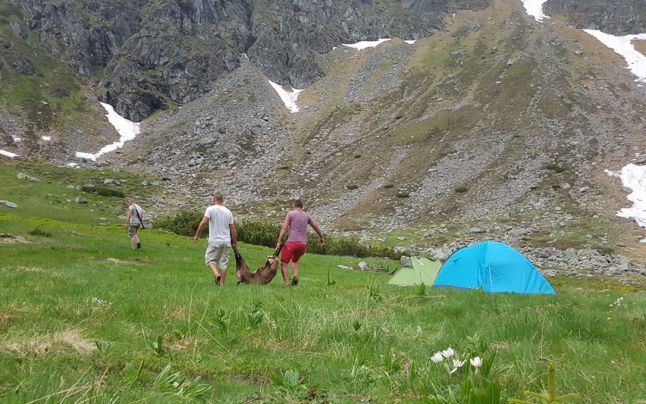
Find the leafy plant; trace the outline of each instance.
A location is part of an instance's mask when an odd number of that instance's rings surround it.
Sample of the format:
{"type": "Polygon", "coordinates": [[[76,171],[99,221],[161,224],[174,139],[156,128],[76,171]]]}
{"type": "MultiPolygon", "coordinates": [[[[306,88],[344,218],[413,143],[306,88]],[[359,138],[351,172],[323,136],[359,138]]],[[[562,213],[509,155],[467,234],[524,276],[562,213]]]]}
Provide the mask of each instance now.
{"type": "Polygon", "coordinates": [[[425,296],[427,291],[427,285],[423,283],[420,283],[415,285],[414,292],[416,296],[425,296]]]}
{"type": "Polygon", "coordinates": [[[249,325],[253,328],[258,328],[262,322],[265,314],[261,309],[261,303],[254,303],[251,311],[247,314],[247,318],[249,325]]]}
{"type": "Polygon", "coordinates": [[[223,333],[227,333],[227,332],[229,328],[230,321],[230,317],[224,309],[220,308],[215,314],[214,323],[215,326],[220,329],[223,333]]]}
{"type": "Polygon", "coordinates": [[[162,356],[165,352],[164,348],[163,347],[163,336],[159,335],[156,340],[151,343],[151,349],[152,347],[154,353],[158,356],[162,356]]]}
{"type": "Polygon", "coordinates": [[[328,267],[327,276],[327,286],[332,286],[336,284],[336,281],[332,280],[331,279],[331,269],[332,268],[328,267]]]}
{"type": "Polygon", "coordinates": [[[357,332],[359,331],[363,324],[363,322],[358,319],[355,319],[352,324],[353,329],[356,333],[357,332]]]}
{"type": "Polygon", "coordinates": [[[459,187],[457,187],[453,190],[457,193],[464,193],[468,192],[469,189],[467,187],[461,186],[459,187]]]}
{"type": "Polygon", "coordinates": [[[304,377],[301,376],[297,370],[292,370],[290,369],[281,374],[270,374],[269,376],[278,391],[289,393],[296,393],[300,391],[307,390],[307,387],[304,383],[304,377]]]}
{"type": "Polygon", "coordinates": [[[132,362],[127,362],[122,372],[125,379],[131,384],[136,383],[139,379],[141,375],[143,367],[145,362],[142,360],[137,368],[132,362]]]}
{"type": "Polygon", "coordinates": [[[210,391],[211,387],[208,385],[201,382],[201,377],[199,376],[191,381],[187,381],[180,372],[171,373],[171,366],[170,364],[165,367],[162,370],[154,379],[153,386],[157,391],[172,391],[177,395],[187,399],[193,399],[201,397],[210,391]]]}
{"type": "Polygon", "coordinates": [[[381,291],[380,286],[374,283],[368,287],[369,294],[369,298],[375,300],[381,300],[382,296],[381,295],[381,291]]]}
{"type": "Polygon", "coordinates": [[[533,402],[540,402],[550,404],[572,401],[578,400],[578,394],[572,393],[561,395],[557,395],[556,376],[555,377],[556,370],[556,366],[552,361],[548,365],[547,390],[540,393],[526,391],[525,395],[533,401],[518,400],[514,399],[509,401],[512,403],[519,404],[530,404],[533,402]]]}

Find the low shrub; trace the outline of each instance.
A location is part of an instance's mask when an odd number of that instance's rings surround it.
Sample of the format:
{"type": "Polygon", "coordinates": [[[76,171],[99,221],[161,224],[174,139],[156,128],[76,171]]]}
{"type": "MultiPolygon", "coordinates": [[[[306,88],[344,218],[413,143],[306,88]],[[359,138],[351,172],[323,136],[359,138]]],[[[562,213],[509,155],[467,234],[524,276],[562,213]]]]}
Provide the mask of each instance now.
{"type": "Polygon", "coordinates": [[[36,228],[30,231],[29,230],[29,234],[33,236],[50,237],[52,237],[52,234],[48,232],[42,230],[38,228],[36,228]]]}
{"type": "Polygon", "coordinates": [[[155,223],[155,227],[167,230],[176,234],[186,236],[193,236],[195,233],[199,224],[203,217],[203,213],[196,211],[182,211],[172,216],[167,216],[156,219],[155,223]]]}
{"type": "MultiPolygon", "coordinates": [[[[326,237],[326,243],[323,247],[319,245],[317,235],[310,232],[308,251],[316,254],[361,257],[384,257],[399,260],[402,255],[390,247],[371,246],[360,243],[358,237],[344,237],[336,236],[326,237]]],[[[247,221],[236,223],[239,241],[251,244],[274,248],[282,225],[263,221],[247,221]]],[[[171,216],[162,217],[156,220],[155,226],[183,236],[193,236],[202,218],[202,213],[195,211],[183,211],[171,216]]]]}
{"type": "Polygon", "coordinates": [[[545,168],[552,171],[556,173],[561,173],[565,171],[566,169],[563,167],[555,163],[550,163],[546,165],[545,168]]]}
{"type": "Polygon", "coordinates": [[[102,195],[100,196],[114,197],[118,197],[122,198],[126,196],[122,191],[105,187],[89,185],[84,185],[81,187],[81,191],[88,193],[102,195]]]}
{"type": "Polygon", "coordinates": [[[457,193],[464,193],[468,192],[468,188],[463,186],[461,186],[456,188],[453,190],[457,193]]]}

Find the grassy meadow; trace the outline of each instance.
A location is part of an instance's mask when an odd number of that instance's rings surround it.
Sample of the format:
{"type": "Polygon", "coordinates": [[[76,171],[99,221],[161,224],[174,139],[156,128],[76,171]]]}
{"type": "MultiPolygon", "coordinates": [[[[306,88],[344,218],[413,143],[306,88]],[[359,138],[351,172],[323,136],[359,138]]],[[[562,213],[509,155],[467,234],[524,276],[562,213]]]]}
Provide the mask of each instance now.
{"type": "MultiPolygon", "coordinates": [[[[217,288],[203,263],[204,243],[156,230],[143,230],[141,251],[131,251],[124,227],[116,217],[125,207],[123,199],[91,195],[86,206],[65,201],[78,195],[66,186],[108,175],[94,171],[55,169],[33,164],[2,161],[0,198],[18,202],[18,210],[0,206],[0,233],[24,237],[24,243],[5,236],[0,239],[0,401],[10,403],[43,402],[301,402],[503,402],[509,398],[534,402],[526,393],[546,390],[549,364],[556,366],[555,386],[559,394],[575,393],[574,402],[607,403],[646,403],[646,296],[643,291],[598,282],[551,279],[558,292],[556,297],[536,297],[387,286],[388,274],[337,269],[338,264],[357,267],[358,258],[306,255],[302,261],[300,286],[286,289],[278,279],[266,287],[235,285],[232,262],[227,287],[217,288]],[[469,384],[499,392],[500,401],[484,395],[469,401],[462,394],[469,384]],[[457,355],[436,365],[433,354],[451,347],[457,355]],[[17,171],[40,177],[40,183],[15,179],[17,171]],[[467,362],[451,375],[456,356],[467,362]],[[110,225],[99,225],[96,215],[106,215],[110,225]],[[483,358],[482,368],[469,364],[476,356],[483,358]]],[[[240,251],[251,266],[259,266],[271,250],[243,244],[240,251]]],[[[132,185],[141,180],[126,173],[109,173],[112,178],[118,175],[132,185]]]]}

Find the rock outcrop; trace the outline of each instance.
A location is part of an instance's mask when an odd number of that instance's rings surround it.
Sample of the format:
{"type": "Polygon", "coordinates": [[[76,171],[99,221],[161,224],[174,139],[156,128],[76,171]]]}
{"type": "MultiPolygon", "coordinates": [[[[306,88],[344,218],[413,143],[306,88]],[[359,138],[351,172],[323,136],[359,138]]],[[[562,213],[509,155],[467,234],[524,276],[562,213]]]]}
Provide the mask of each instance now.
{"type": "Polygon", "coordinates": [[[581,28],[597,29],[607,33],[616,35],[637,34],[646,32],[646,2],[639,0],[617,0],[610,2],[599,0],[549,0],[544,4],[544,9],[547,15],[554,15],[559,14],[567,16],[571,23],[581,28]]]}
{"type": "MultiPolygon", "coordinates": [[[[345,2],[302,2],[258,0],[167,0],[151,3],[144,0],[104,2],[95,0],[62,1],[11,0],[12,11],[21,21],[16,28],[27,39],[31,33],[55,56],[65,60],[78,74],[99,76],[101,87],[105,89],[104,100],[112,104],[119,113],[135,121],[141,120],[157,110],[198,98],[210,90],[215,79],[239,66],[241,55],[245,54],[273,81],[301,88],[308,86],[324,73],[316,61],[319,55],[342,43],[382,37],[397,37],[411,39],[428,36],[442,27],[441,20],[447,13],[462,8],[475,9],[485,7],[487,0],[450,0],[443,2],[427,0],[392,1],[377,3],[356,0],[345,2]]],[[[20,69],[29,71],[28,61],[15,59],[20,69]]]]}

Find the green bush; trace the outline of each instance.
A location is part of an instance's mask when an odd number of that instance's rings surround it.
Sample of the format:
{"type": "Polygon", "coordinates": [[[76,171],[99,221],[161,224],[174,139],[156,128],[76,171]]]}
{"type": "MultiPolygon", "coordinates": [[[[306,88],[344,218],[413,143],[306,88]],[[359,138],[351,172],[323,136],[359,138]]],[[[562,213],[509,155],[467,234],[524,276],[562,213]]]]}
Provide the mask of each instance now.
{"type": "Polygon", "coordinates": [[[565,171],[566,169],[563,167],[555,163],[550,163],[546,165],[545,168],[552,171],[556,173],[561,173],[565,171]]]}
{"type": "Polygon", "coordinates": [[[155,227],[167,230],[176,234],[186,236],[193,236],[195,233],[199,224],[202,219],[203,213],[196,211],[182,211],[173,216],[167,216],[159,218],[155,221],[155,227]]]}
{"type": "MultiPolygon", "coordinates": [[[[317,254],[361,257],[384,257],[399,260],[402,255],[390,247],[379,247],[362,244],[357,237],[326,237],[326,243],[323,247],[319,245],[317,235],[310,232],[309,237],[309,246],[308,251],[317,254]]],[[[236,223],[239,241],[251,244],[274,248],[280,232],[281,224],[276,224],[263,221],[249,221],[236,223]]],[[[156,220],[155,227],[167,230],[179,235],[188,236],[193,236],[202,218],[202,213],[193,211],[182,211],[173,216],[162,217],[156,220]]]]}
{"type": "Polygon", "coordinates": [[[81,187],[81,191],[88,193],[96,194],[109,197],[118,197],[122,198],[126,195],[122,191],[109,188],[105,187],[99,187],[91,185],[84,185],[81,187]]]}
{"type": "Polygon", "coordinates": [[[50,237],[52,237],[52,234],[48,232],[42,230],[38,228],[36,228],[27,233],[33,236],[50,237]]]}
{"type": "Polygon", "coordinates": [[[461,186],[456,188],[453,190],[457,193],[464,193],[468,192],[468,188],[463,186],[461,186]]]}

